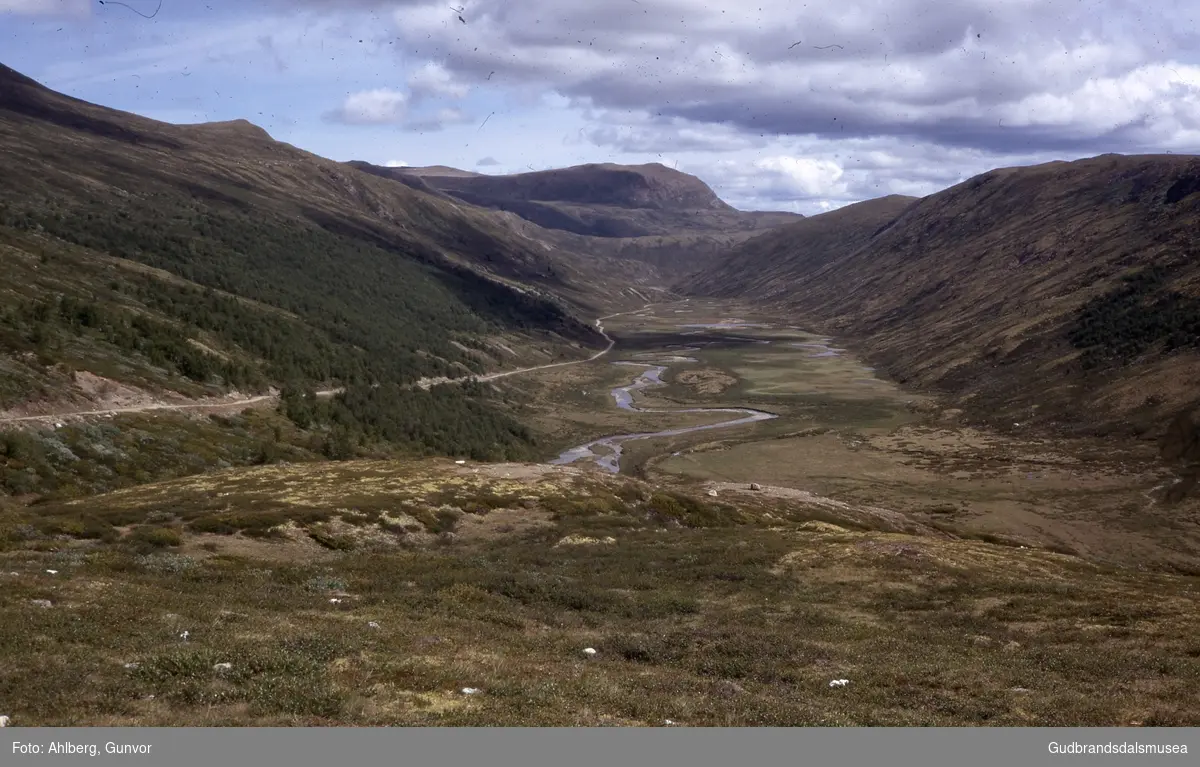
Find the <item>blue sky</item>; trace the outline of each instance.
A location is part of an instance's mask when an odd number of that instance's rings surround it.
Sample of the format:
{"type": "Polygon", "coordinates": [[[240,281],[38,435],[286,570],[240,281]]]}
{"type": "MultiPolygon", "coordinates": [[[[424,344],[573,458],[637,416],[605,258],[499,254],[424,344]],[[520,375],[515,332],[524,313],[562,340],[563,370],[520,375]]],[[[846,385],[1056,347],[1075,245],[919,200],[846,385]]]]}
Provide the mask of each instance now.
{"type": "Polygon", "coordinates": [[[265,128],[276,138],[336,160],[449,165],[484,172],[514,172],[590,162],[661,162],[698,175],[737,207],[814,212],[885,193],[926,194],[993,167],[1121,152],[1200,152],[1200,74],[1194,5],[1185,1],[1138,4],[1121,0],[846,0],[807,4],[781,0],[575,0],[569,3],[546,0],[341,0],[166,0],[154,14],[158,0],[127,0],[127,6],[84,0],[0,0],[0,61],[68,95],[174,123],[245,118],[265,128]]]}

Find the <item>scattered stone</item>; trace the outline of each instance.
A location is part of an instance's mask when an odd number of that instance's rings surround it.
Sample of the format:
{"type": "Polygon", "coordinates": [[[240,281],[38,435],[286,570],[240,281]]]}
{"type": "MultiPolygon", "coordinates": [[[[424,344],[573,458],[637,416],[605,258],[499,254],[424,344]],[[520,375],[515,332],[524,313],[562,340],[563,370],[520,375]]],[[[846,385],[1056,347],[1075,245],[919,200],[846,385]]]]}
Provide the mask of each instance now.
{"type": "Polygon", "coordinates": [[[49,574],[54,575],[58,574],[59,571],[54,569],[47,569],[45,572],[49,574]]]}
{"type": "Polygon", "coordinates": [[[374,621],[370,621],[368,624],[369,627],[373,629],[377,629],[381,628],[379,623],[374,621]]]}
{"type": "Polygon", "coordinates": [[[740,685],[734,682],[726,680],[717,684],[714,692],[719,696],[725,698],[731,698],[745,693],[745,689],[740,685]]]}
{"type": "Polygon", "coordinates": [[[711,497],[718,497],[718,493],[715,489],[711,489],[707,491],[707,495],[711,497]]]}
{"type": "Polygon", "coordinates": [[[187,642],[190,635],[190,632],[186,630],[180,634],[181,641],[187,642]]]}
{"type": "Polygon", "coordinates": [[[340,604],[342,601],[342,599],[334,597],[335,598],[330,598],[329,601],[332,604],[340,604]]]}
{"type": "Polygon", "coordinates": [[[466,687],[461,690],[463,695],[472,695],[477,694],[481,691],[476,688],[466,687]]]}
{"type": "Polygon", "coordinates": [[[34,599],[30,601],[32,605],[44,608],[49,608],[53,606],[50,600],[40,599],[34,599]]]}
{"type": "Polygon", "coordinates": [[[463,465],[467,462],[464,460],[457,460],[454,462],[458,465],[463,465]]]}
{"type": "Polygon", "coordinates": [[[848,685],[850,680],[846,679],[836,679],[830,681],[829,685],[831,688],[844,687],[848,685]]]}
{"type": "Polygon", "coordinates": [[[673,720],[667,719],[665,720],[664,721],[664,725],[668,726],[672,726],[676,723],[673,720]]]}
{"type": "Polygon", "coordinates": [[[1027,688],[1021,687],[1014,687],[1009,690],[1015,693],[1027,693],[1031,691],[1027,688]]]}
{"type": "Polygon", "coordinates": [[[762,486],[758,483],[751,483],[750,488],[751,490],[756,491],[760,491],[762,490],[762,486]]]}
{"type": "Polygon", "coordinates": [[[601,539],[575,534],[571,534],[561,539],[554,545],[555,547],[575,545],[587,545],[596,544],[611,545],[617,543],[617,539],[610,536],[601,539]]]}
{"type": "Polygon", "coordinates": [[[122,665],[127,670],[135,670],[139,668],[140,664],[136,662],[128,662],[122,665]]]}
{"type": "Polygon", "coordinates": [[[589,658],[593,657],[597,655],[597,650],[591,647],[583,648],[583,654],[589,658]]]}
{"type": "Polygon", "coordinates": [[[224,672],[232,670],[232,664],[228,662],[220,662],[213,665],[213,670],[219,673],[224,673],[224,672]]]}
{"type": "Polygon", "coordinates": [[[11,720],[9,716],[4,715],[0,715],[0,727],[6,727],[10,725],[11,720]]]}

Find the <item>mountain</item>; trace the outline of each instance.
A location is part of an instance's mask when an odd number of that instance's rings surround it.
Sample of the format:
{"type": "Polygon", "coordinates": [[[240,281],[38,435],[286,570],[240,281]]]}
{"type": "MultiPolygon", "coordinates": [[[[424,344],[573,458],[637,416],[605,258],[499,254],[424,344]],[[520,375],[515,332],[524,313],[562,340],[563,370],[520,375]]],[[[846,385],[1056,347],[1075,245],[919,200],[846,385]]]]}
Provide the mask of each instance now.
{"type": "Polygon", "coordinates": [[[629,166],[605,163],[499,176],[478,174],[437,166],[430,168],[400,168],[401,171],[434,179],[433,183],[441,188],[458,194],[490,200],[561,203],[591,206],[595,205],[667,211],[707,210],[735,212],[734,208],[721,201],[709,187],[696,177],[670,169],[658,163],[629,166]]]}
{"type": "MultiPolygon", "coordinates": [[[[174,404],[209,398],[340,387],[376,392],[336,400],[339,428],[358,429],[353,438],[404,442],[424,451],[478,450],[505,456],[529,436],[478,393],[422,394],[399,394],[392,390],[431,377],[449,377],[585,357],[607,343],[593,326],[598,296],[621,296],[630,283],[605,275],[605,267],[555,251],[516,232],[503,216],[301,151],[243,120],[190,126],[165,124],[61,95],[10,69],[0,67],[0,242],[5,268],[0,278],[0,418],[152,402],[174,404]],[[402,401],[411,418],[384,436],[370,412],[402,401]]],[[[307,424],[334,414],[290,400],[307,424]]],[[[17,476],[32,465],[17,461],[17,476]]]]}
{"type": "Polygon", "coordinates": [[[918,198],[895,195],[854,204],[777,228],[746,241],[729,257],[684,281],[687,290],[694,293],[730,296],[748,294],[777,300],[790,295],[795,287],[792,283],[796,276],[809,273],[832,261],[861,247],[893,221],[918,198]]]}
{"type": "Polygon", "coordinates": [[[1083,160],[994,170],[913,203],[881,200],[818,216],[735,248],[720,265],[684,285],[692,293],[770,301],[855,344],[881,369],[900,382],[950,393],[969,414],[1000,428],[1046,424],[1067,431],[1157,434],[1174,415],[1200,402],[1200,246],[1200,158],[1192,156],[1103,156],[1083,160]]]}
{"type": "Polygon", "coordinates": [[[539,237],[559,248],[583,255],[616,258],[650,264],[667,273],[686,273],[702,269],[713,257],[753,235],[803,217],[787,212],[739,211],[724,202],[700,179],[655,163],[634,166],[591,164],[552,170],[492,176],[437,166],[422,168],[387,168],[354,161],[351,166],[370,173],[399,180],[407,176],[466,203],[482,207],[512,213],[545,231],[539,237]]]}

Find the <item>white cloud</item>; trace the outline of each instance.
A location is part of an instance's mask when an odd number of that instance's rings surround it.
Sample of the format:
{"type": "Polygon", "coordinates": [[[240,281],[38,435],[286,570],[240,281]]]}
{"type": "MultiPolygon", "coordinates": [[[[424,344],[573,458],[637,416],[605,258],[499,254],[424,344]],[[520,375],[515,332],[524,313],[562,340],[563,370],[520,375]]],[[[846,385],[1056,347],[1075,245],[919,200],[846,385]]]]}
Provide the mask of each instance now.
{"type": "Polygon", "coordinates": [[[401,123],[407,114],[408,98],[406,93],[384,88],[351,93],[339,108],[326,113],[326,120],[355,125],[379,125],[401,123]]]}
{"type": "Polygon", "coordinates": [[[471,122],[472,118],[460,109],[452,108],[444,108],[437,111],[434,115],[406,122],[405,130],[432,132],[440,131],[450,126],[471,122]]]}
{"type": "Polygon", "coordinates": [[[407,167],[411,167],[409,163],[399,160],[390,160],[385,163],[386,167],[392,168],[407,167]]]}
{"type": "Polygon", "coordinates": [[[23,15],[61,15],[80,16],[89,14],[91,6],[90,0],[0,0],[0,13],[11,13],[23,15]]]}
{"type": "MultiPolygon", "coordinates": [[[[407,50],[437,63],[451,77],[481,83],[493,74],[502,82],[553,91],[609,114],[644,111],[664,125],[679,120],[722,127],[725,136],[710,135],[711,151],[725,151],[754,136],[818,136],[830,141],[884,136],[999,151],[1077,147],[1085,152],[1150,148],[1200,129],[1200,89],[1188,60],[1200,46],[1194,27],[1196,7],[1179,0],[1147,5],[1121,0],[1018,0],[999,5],[988,0],[840,0],[836,7],[783,0],[667,0],[633,4],[623,0],[577,0],[566,7],[558,0],[474,0],[464,26],[444,4],[432,0],[398,6],[392,14],[407,50]]],[[[588,134],[595,143],[647,150],[647,129],[601,118],[588,134]]],[[[679,141],[696,145],[696,137],[680,133],[679,141]]]]}
{"type": "Polygon", "coordinates": [[[428,62],[408,78],[409,89],[414,101],[429,97],[445,97],[459,99],[467,95],[469,88],[465,83],[456,82],[449,72],[440,64],[433,62],[428,62]]]}
{"type": "Polygon", "coordinates": [[[793,190],[801,197],[842,197],[849,191],[841,180],[845,171],[834,161],[785,156],[776,156],[761,159],[755,162],[754,166],[762,176],[774,177],[776,183],[793,190]]]}

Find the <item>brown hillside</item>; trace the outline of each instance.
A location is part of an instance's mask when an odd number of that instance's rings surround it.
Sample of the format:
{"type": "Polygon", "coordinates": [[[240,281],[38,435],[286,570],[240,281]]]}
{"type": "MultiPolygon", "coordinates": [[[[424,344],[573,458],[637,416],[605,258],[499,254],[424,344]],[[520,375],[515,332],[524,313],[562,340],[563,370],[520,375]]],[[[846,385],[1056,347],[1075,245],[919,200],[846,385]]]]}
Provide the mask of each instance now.
{"type": "Polygon", "coordinates": [[[794,289],[792,282],[796,275],[812,272],[828,262],[845,256],[865,244],[918,199],[895,195],[851,205],[790,224],[757,236],[743,243],[736,251],[736,256],[724,259],[714,267],[696,275],[684,283],[688,290],[713,295],[733,296],[746,293],[773,299],[786,298],[794,289]]]}
{"type": "Polygon", "coordinates": [[[384,168],[354,161],[353,166],[380,176],[427,185],[468,204],[514,214],[541,229],[541,237],[556,247],[592,257],[609,257],[648,264],[675,276],[700,271],[730,247],[769,229],[802,219],[799,214],[769,211],[739,211],[720,200],[702,180],[655,163],[635,166],[592,164],[546,171],[495,176],[484,175],[438,166],[419,168],[384,168]]]}
{"type": "Polygon", "coordinates": [[[754,241],[733,252],[724,266],[692,284],[694,292],[772,299],[830,331],[854,340],[896,380],[951,393],[973,414],[1004,428],[1041,422],[1077,430],[1124,428],[1143,434],[1157,433],[1175,413],[1200,401],[1200,307],[1200,264],[1197,233],[1200,217],[1200,158],[1185,156],[1104,156],[1073,162],[994,170],[915,203],[861,247],[848,246],[807,255],[785,236],[754,241]],[[1121,279],[1150,267],[1162,271],[1131,284],[1121,279]],[[1084,302],[1114,291],[1106,302],[1083,314],[1084,302]],[[730,277],[738,272],[754,275],[741,281],[730,277]]]}

